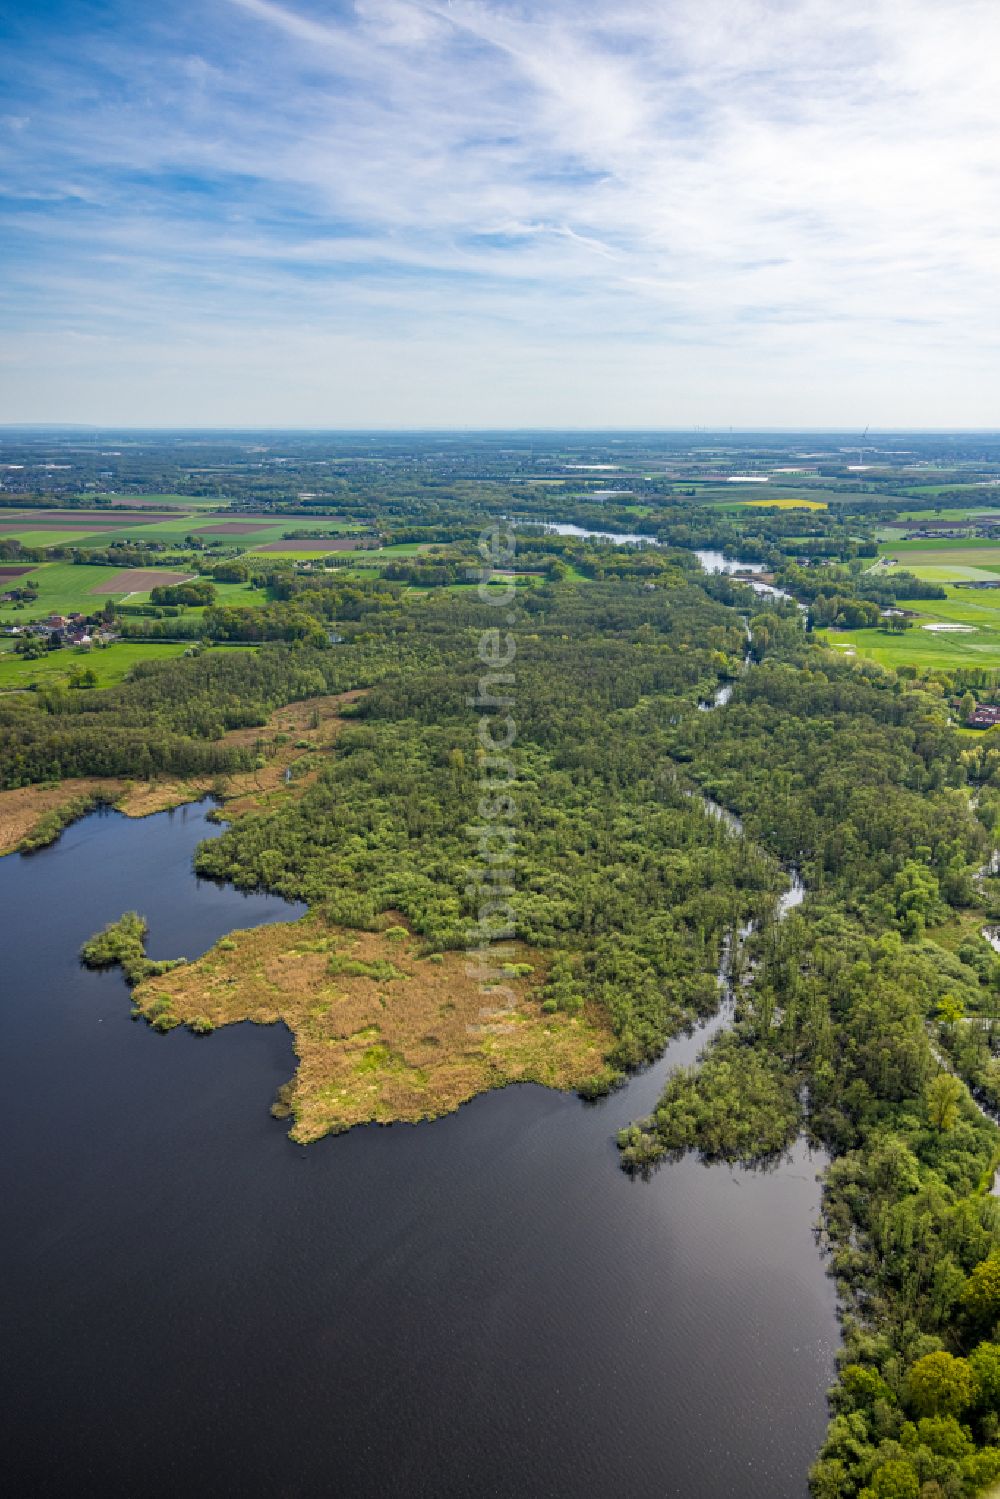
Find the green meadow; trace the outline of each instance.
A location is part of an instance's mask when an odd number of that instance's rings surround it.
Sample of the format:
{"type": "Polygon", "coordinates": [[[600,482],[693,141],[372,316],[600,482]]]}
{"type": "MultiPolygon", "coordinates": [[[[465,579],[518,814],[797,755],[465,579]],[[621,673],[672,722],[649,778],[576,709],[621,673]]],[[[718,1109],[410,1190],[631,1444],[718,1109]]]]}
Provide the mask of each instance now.
{"type": "MultiPolygon", "coordinates": [[[[3,531],[3,539],[16,539],[26,546],[44,548],[61,545],[70,545],[88,549],[103,549],[112,543],[129,541],[141,544],[146,540],[180,544],[190,535],[207,545],[239,550],[248,549],[267,541],[280,540],[285,532],[300,529],[315,530],[325,535],[338,535],[363,529],[355,523],[331,517],[242,517],[230,513],[203,514],[180,514],[171,519],[146,521],[138,518],[130,518],[117,527],[102,526],[100,530],[92,530],[93,518],[89,513],[82,516],[80,524],[69,523],[59,530],[33,528],[33,521],[25,521],[23,529],[3,531]],[[250,529],[234,531],[214,531],[208,528],[218,525],[240,525],[250,529]]],[[[109,512],[101,512],[102,521],[109,512]]],[[[308,547],[308,541],[303,540],[303,547],[308,547]]]]}
{"type": "Polygon", "coordinates": [[[85,544],[89,546],[98,544],[84,529],[49,529],[35,530],[28,524],[21,530],[5,530],[0,538],[4,540],[16,540],[26,547],[45,549],[56,546],[85,544]]]}
{"type": "MultiPolygon", "coordinates": [[[[974,517],[990,514],[994,508],[986,501],[973,506],[957,508],[914,509],[901,512],[898,518],[902,520],[965,520],[974,517]]],[[[998,494],[996,505],[997,513],[1000,517],[1000,494],[998,494]]]]}
{"type": "MultiPolygon", "coordinates": [[[[272,600],[272,590],[251,587],[248,583],[220,583],[209,577],[199,577],[194,580],[212,582],[216,592],[215,604],[220,606],[237,607],[258,607],[272,600]]],[[[197,618],[204,614],[204,606],[184,606],[181,616],[185,619],[197,618]]],[[[134,592],[129,595],[129,603],[141,604],[149,602],[151,597],[150,591],[134,592]]]]}
{"type": "Polygon", "coordinates": [[[203,527],[223,523],[214,517],[203,515],[180,515],[174,519],[148,522],[131,519],[119,529],[107,529],[84,537],[83,545],[89,548],[104,548],[113,542],[130,541],[140,544],[149,539],[167,543],[181,544],[186,537],[193,536],[208,545],[245,546],[256,537],[270,537],[281,532],[271,523],[262,523],[250,533],[219,533],[205,532],[203,527]]]}
{"type": "Polygon", "coordinates": [[[903,554],[939,554],[942,558],[960,561],[972,561],[986,553],[991,553],[1000,559],[1000,544],[990,538],[962,536],[951,540],[938,537],[905,539],[895,542],[890,550],[903,554]]]}
{"type": "Polygon", "coordinates": [[[115,595],[98,595],[94,591],[101,583],[120,575],[121,570],[110,566],[87,566],[64,562],[40,563],[32,572],[12,581],[10,586],[23,586],[29,579],[39,585],[38,601],[19,609],[12,603],[0,604],[0,622],[13,623],[51,613],[95,612],[111,599],[124,596],[125,589],[115,595]]]}
{"type": "Polygon", "coordinates": [[[96,673],[98,686],[105,687],[119,683],[131,668],[140,661],[168,659],[182,654],[187,647],[182,643],[116,642],[104,648],[80,649],[65,648],[47,653],[37,659],[29,660],[15,653],[5,640],[0,656],[0,692],[67,683],[73,670],[89,667],[96,673]]]}
{"type": "Polygon", "coordinates": [[[957,491],[976,490],[994,487],[983,481],[954,481],[936,485],[910,485],[903,488],[902,493],[919,499],[957,491]]]}
{"type": "Polygon", "coordinates": [[[992,568],[945,562],[935,563],[919,562],[911,564],[907,562],[898,568],[890,569],[891,572],[904,570],[925,581],[945,584],[958,581],[977,582],[1000,581],[1000,572],[992,568]]]}
{"type": "Polygon", "coordinates": [[[979,631],[974,634],[933,633],[922,629],[918,626],[902,635],[889,635],[876,628],[839,633],[817,632],[817,639],[822,640],[838,653],[873,660],[884,666],[895,668],[909,664],[921,670],[933,670],[936,666],[949,671],[957,666],[979,666],[991,669],[1000,668],[1000,630],[979,631]]]}
{"type": "Polygon", "coordinates": [[[433,545],[425,543],[399,543],[385,546],[370,554],[375,559],[411,556],[433,550],[433,545]]]}
{"type": "MultiPolygon", "coordinates": [[[[348,554],[311,545],[308,540],[303,539],[300,546],[271,552],[260,551],[262,542],[257,543],[246,559],[258,565],[271,565],[280,561],[322,560],[327,558],[344,556],[348,554]]],[[[364,556],[366,566],[377,566],[383,560],[415,555],[428,549],[428,543],[401,543],[381,548],[377,551],[365,550],[357,554],[364,556]]],[[[271,540],[281,539],[280,531],[277,536],[271,536],[271,540]]]]}
{"type": "Polygon", "coordinates": [[[255,549],[248,559],[260,563],[271,565],[282,562],[320,561],[327,557],[348,555],[343,551],[335,551],[314,546],[310,548],[308,542],[303,541],[300,547],[284,548],[279,551],[261,551],[260,548],[267,543],[258,542],[255,549]]]}
{"type": "MultiPolygon", "coordinates": [[[[115,594],[97,594],[94,590],[106,580],[122,576],[123,569],[107,566],[89,566],[60,562],[40,563],[22,577],[10,580],[8,587],[15,587],[31,580],[39,585],[38,602],[19,609],[13,604],[0,605],[0,623],[14,623],[51,613],[96,612],[109,600],[124,598],[126,591],[124,587],[115,594]]],[[[270,596],[267,590],[255,589],[244,583],[215,583],[217,603],[235,606],[257,606],[267,602],[270,596]]],[[[149,593],[132,592],[130,602],[149,602],[149,593]]]]}
{"type": "Polygon", "coordinates": [[[946,600],[900,600],[899,605],[919,615],[911,629],[900,635],[890,635],[878,629],[817,633],[817,638],[822,639],[840,653],[850,652],[888,666],[913,665],[919,669],[948,668],[963,665],[1000,668],[1000,590],[981,593],[949,586],[946,600]],[[959,624],[971,627],[971,632],[929,631],[923,626],[934,623],[959,624]]]}
{"type": "Polygon", "coordinates": [[[269,601],[271,597],[271,589],[255,589],[244,583],[221,583],[213,581],[216,592],[216,604],[231,607],[250,607],[259,606],[269,601]]]}
{"type": "Polygon", "coordinates": [[[879,566],[889,571],[905,570],[926,581],[946,583],[950,581],[987,581],[1000,577],[1000,544],[988,538],[960,537],[952,541],[933,538],[906,540],[888,538],[881,532],[879,566]]]}
{"type": "Polygon", "coordinates": [[[926,622],[936,621],[964,623],[987,629],[994,628],[1000,631],[1000,589],[986,591],[970,590],[952,586],[946,588],[947,600],[900,600],[900,606],[918,612],[926,622]]]}
{"type": "Polygon", "coordinates": [[[5,530],[1,539],[16,539],[24,546],[42,548],[57,546],[72,546],[87,550],[105,548],[112,542],[129,540],[140,541],[146,537],[170,541],[179,541],[207,522],[205,516],[183,516],[168,521],[154,522],[131,520],[122,523],[119,529],[103,525],[100,530],[92,530],[93,520],[88,514],[79,526],[69,523],[58,529],[32,529],[32,522],[25,522],[23,529],[5,530]]]}

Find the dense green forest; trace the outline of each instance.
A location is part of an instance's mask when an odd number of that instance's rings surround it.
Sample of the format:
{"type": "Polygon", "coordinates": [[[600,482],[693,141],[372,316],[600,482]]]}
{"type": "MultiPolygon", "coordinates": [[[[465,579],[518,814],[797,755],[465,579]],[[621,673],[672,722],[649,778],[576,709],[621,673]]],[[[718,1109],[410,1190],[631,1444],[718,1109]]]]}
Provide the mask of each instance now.
{"type": "MultiPolygon", "coordinates": [[[[932,939],[951,912],[990,911],[994,899],[973,877],[990,850],[996,810],[989,757],[970,757],[949,726],[942,696],[874,667],[840,662],[811,644],[793,610],[761,606],[740,585],[721,578],[694,584],[676,567],[660,567],[652,589],[640,554],[622,554],[605,562],[612,576],[580,586],[554,580],[517,598],[516,880],[510,896],[518,937],[554,955],[546,1002],[570,1011],[591,999],[605,1006],[618,1041],[607,1070],[587,1087],[596,1093],[660,1050],[668,1035],[717,1003],[716,971],[726,934],[752,920],[752,981],[741,990],[736,1022],[697,1069],[674,1075],[652,1120],[625,1133],[622,1160],[635,1169],[689,1147],[711,1156],[758,1160],[779,1151],[804,1128],[834,1156],[823,1198],[825,1231],[846,1311],[843,1363],[829,1438],[812,1479],[817,1496],[970,1493],[1000,1470],[991,1364],[997,1306],[973,1318],[967,1307],[1000,1245],[999,1209],[986,1190],[998,1136],[945,1067],[946,1058],[982,1092],[995,1076],[987,1032],[967,1020],[988,1009],[997,974],[985,943],[955,953],[932,939]],[[784,880],[779,863],[797,866],[810,893],[804,907],[779,925],[769,918],[784,880]],[[741,816],[746,836],[733,839],[691,793],[699,789],[741,816]],[[721,680],[736,682],[731,702],[709,714],[699,708],[721,680]],[[750,671],[740,675],[747,614],[752,632],[750,671]],[[980,779],[978,817],[970,807],[970,776],[980,779]]],[[[471,596],[435,593],[402,609],[391,593],[342,627],[357,631],[346,646],[265,651],[256,661],[295,661],[331,686],[369,685],[324,772],[299,800],[238,822],[199,853],[200,872],[310,900],[336,922],[365,928],[388,909],[402,913],[431,950],[465,945],[477,902],[469,814],[480,792],[474,714],[478,638],[495,616],[471,596]]],[[[302,606],[297,590],[278,608],[302,606]]]]}
{"type": "Polygon", "coordinates": [[[120,686],[84,694],[59,686],[30,694],[12,694],[0,699],[0,785],[8,788],[76,776],[147,777],[162,773],[181,776],[215,775],[253,767],[255,751],[222,743],[225,730],[263,725],[274,708],[296,699],[368,684],[386,667],[378,652],[362,646],[351,652],[273,646],[254,653],[230,652],[199,655],[163,663],[140,663],[120,686]]]}
{"type": "MultiPolygon", "coordinates": [[[[641,494],[561,496],[529,480],[535,464],[484,454],[441,473],[429,462],[362,461],[292,506],[273,474],[247,472],[230,486],[190,479],[188,493],[224,493],[235,505],[278,505],[296,519],[333,504],[397,542],[434,544],[436,552],[389,557],[378,576],[344,577],[357,558],[338,557],[327,575],[275,560],[213,559],[211,582],[164,585],[120,620],[127,637],[191,641],[190,655],[137,667],[121,686],[84,692],[45,686],[0,698],[0,764],[4,789],[74,776],[221,776],[255,766],[257,748],[225,742],[226,730],[262,726],[277,707],[300,698],[364,688],[315,780],[267,810],[241,816],[198,852],[199,872],[306,900],[337,924],[365,929],[397,911],[431,953],[467,947],[483,893],[482,800],[506,799],[514,838],[507,895],[515,936],[548,956],[544,1005],[570,1014],[595,1003],[609,1016],[615,1047],[584,1091],[595,1096],[659,1053],[670,1036],[719,1004],[718,969],[733,933],[753,929],[735,949],[735,1018],[695,1067],[673,1074],[653,1115],[622,1132],[621,1163],[640,1175],[682,1151],[765,1166],[803,1131],[827,1152],[822,1233],[844,1306],[844,1340],[827,1441],[811,1476],[816,1499],[954,1499],[1000,1477],[1000,1208],[990,1192],[1000,1133],[975,1102],[1000,1107],[1000,1066],[992,1035],[1000,1010],[1000,962],[980,932],[1000,916],[1000,882],[986,870],[1000,827],[1000,753],[989,734],[974,743],[955,734],[948,697],[996,690],[997,676],[984,666],[924,675],[839,659],[813,641],[810,626],[873,624],[893,598],[940,597],[941,588],[908,575],[868,575],[874,521],[914,503],[870,485],[827,510],[728,512],[656,479],[641,494]],[[484,636],[497,630],[514,643],[509,686],[516,731],[497,787],[478,735],[484,636]],[[512,513],[522,519],[509,603],[500,610],[467,585],[482,516],[512,513]],[[809,610],[761,600],[737,579],[699,574],[694,547],[760,560],[809,610]],[[556,511],[561,520],[644,535],[659,547],[619,547],[541,529],[556,511]],[[808,891],[803,905],[776,921],[777,900],[794,866],[808,891]],[[254,603],[227,604],[218,585],[252,582],[254,603]],[[705,796],[742,819],[740,835],[705,810],[705,796]],[[208,654],[202,640],[254,647],[208,654]],[[730,699],[704,711],[725,683],[730,699]]],[[[153,565],[166,555],[156,545],[88,552],[83,560],[153,565]]],[[[142,932],[134,925],[113,937],[140,961],[142,932]]],[[[134,480],[153,492],[169,480],[159,469],[134,480]]],[[[112,952],[108,935],[89,957],[104,962],[112,952]]],[[[61,825],[53,812],[39,842],[61,825]]]]}
{"type": "MultiPolygon", "coordinates": [[[[956,909],[986,917],[997,902],[973,877],[993,842],[972,810],[962,753],[940,700],[875,668],[847,667],[824,658],[764,661],[711,718],[682,724],[675,745],[697,783],[743,816],[748,836],[800,869],[810,894],[784,924],[768,923],[750,943],[753,981],[740,989],[735,1027],[711,1047],[699,1066],[673,1075],[652,1118],[622,1133],[624,1164],[639,1171],[678,1151],[697,1147],[707,1156],[754,1161],[781,1151],[803,1127],[834,1156],[824,1188],[824,1222],[846,1315],[840,1380],[833,1396],[835,1417],[812,1479],[816,1496],[965,1494],[1000,1474],[996,1385],[1000,1276],[991,1280],[1000,1246],[1000,1208],[988,1190],[997,1161],[997,1132],[949,1069],[953,1066],[987,1097],[994,1097],[996,1073],[987,1030],[1000,974],[974,924],[955,952],[933,939],[956,909]]],[[[995,831],[992,793],[980,792],[980,817],[995,831]]]]}
{"type": "MultiPolygon", "coordinates": [[[[654,592],[599,585],[535,590],[521,604],[516,662],[517,744],[509,793],[517,808],[516,880],[510,897],[520,940],[554,950],[556,962],[549,1001],[569,1011],[594,998],[608,1010],[619,1042],[611,1066],[619,1070],[655,1056],[678,1026],[715,1006],[715,973],[724,936],[733,924],[762,913],[784,881],[774,861],[731,839],[691,795],[668,752],[679,720],[698,717],[698,704],[724,673],[737,670],[744,639],[743,623],[693,585],[654,592]]],[[[388,674],[357,706],[358,722],[339,737],[337,754],[324,774],[293,806],[240,822],[199,852],[199,872],[249,886],[261,885],[320,905],[333,921],[364,928],[389,908],[403,913],[431,948],[463,947],[476,914],[478,891],[469,878],[477,847],[469,831],[481,789],[476,717],[468,708],[482,673],[476,641],[493,620],[490,607],[453,597],[429,602],[407,621],[413,633],[408,669],[388,674]]]]}

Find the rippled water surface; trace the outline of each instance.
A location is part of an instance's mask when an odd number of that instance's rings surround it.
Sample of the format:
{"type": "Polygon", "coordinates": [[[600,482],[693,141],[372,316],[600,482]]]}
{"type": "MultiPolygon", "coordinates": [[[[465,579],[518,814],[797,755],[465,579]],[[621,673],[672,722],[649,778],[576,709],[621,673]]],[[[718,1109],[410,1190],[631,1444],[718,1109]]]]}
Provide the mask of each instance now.
{"type": "Polygon", "coordinates": [[[305,1149],[291,1145],[267,1108],[295,1064],[285,1029],[237,1026],[198,1040],[182,1030],[163,1037],[132,1021],[121,977],[79,969],[79,943],[128,907],[150,917],[152,955],[197,955],[227,930],[296,914],[282,902],[195,881],[190,858],[198,840],[213,833],[200,807],[135,822],[110,813],[88,817],[41,854],[0,860],[0,904],[4,936],[0,1039],[4,1061],[2,1299],[3,1470],[18,1494],[154,1495],[519,1496],[623,1495],[623,1499],[799,1499],[822,1430],[836,1338],[833,1290],[813,1241],[821,1161],[800,1146],[776,1172],[756,1174],[684,1161],[641,1183],[618,1170],[614,1131],[653,1106],[669,1065],[696,1055],[705,1035],[679,1039],[658,1066],[597,1107],[530,1085],[489,1094],[435,1124],[361,1129],[305,1149]]]}

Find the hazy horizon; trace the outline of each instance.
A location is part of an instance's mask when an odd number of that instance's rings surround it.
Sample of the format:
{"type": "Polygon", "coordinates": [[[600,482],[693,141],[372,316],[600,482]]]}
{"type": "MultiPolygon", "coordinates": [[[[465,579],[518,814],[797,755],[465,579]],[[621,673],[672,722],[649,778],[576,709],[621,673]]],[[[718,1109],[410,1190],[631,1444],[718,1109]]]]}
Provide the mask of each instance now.
{"type": "Polygon", "coordinates": [[[991,431],[1000,336],[1000,267],[988,185],[1000,167],[999,12],[985,0],[847,0],[697,0],[523,4],[417,0],[179,0],[166,11],[146,0],[58,0],[41,7],[15,2],[2,23],[8,62],[0,107],[0,175],[6,232],[0,254],[0,417],[8,424],[219,430],[864,430],[991,431]]]}
{"type": "Polygon", "coordinates": [[[867,428],[863,434],[852,426],[794,425],[643,426],[554,424],[550,425],[479,425],[439,424],[417,425],[374,423],[334,426],[300,426],[272,423],[249,426],[218,424],[170,424],[40,420],[0,423],[0,432],[68,432],[205,433],[235,435],[282,434],[323,435],[414,434],[471,436],[503,434],[633,437],[650,436],[806,436],[811,435],[848,438],[852,447],[863,439],[866,445],[874,438],[904,435],[933,437],[942,436],[1000,436],[1000,426],[906,427],[901,425],[867,428]]]}

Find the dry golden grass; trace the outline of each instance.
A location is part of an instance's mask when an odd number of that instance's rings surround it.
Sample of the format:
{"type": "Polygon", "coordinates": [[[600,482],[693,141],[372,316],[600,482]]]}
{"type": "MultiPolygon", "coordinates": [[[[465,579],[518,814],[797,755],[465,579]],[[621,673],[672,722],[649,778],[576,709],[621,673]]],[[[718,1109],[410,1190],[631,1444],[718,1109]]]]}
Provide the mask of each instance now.
{"type": "Polygon", "coordinates": [[[228,816],[235,817],[286,796],[297,796],[316,777],[323,758],[317,753],[315,766],[306,768],[286,782],[286,770],[311,752],[329,749],[341,728],[340,708],[361,694],[355,691],[292,703],[276,711],[265,726],[231,731],[223,737],[227,744],[250,746],[260,743],[266,759],[262,768],[225,778],[198,778],[184,781],[165,779],[129,783],[118,779],[82,778],[66,780],[54,786],[34,786],[0,791],[0,856],[15,850],[46,814],[86,796],[101,795],[130,817],[143,817],[200,799],[212,791],[222,791],[228,816]]]}
{"type": "Polygon", "coordinates": [[[597,1011],[574,1017],[543,1014],[537,993],[545,977],[546,958],[518,946],[508,961],[533,964],[531,975],[502,977],[502,988],[484,991],[465,953],[421,955],[419,942],[398,923],[387,932],[370,933],[333,928],[312,913],[297,922],[234,933],[199,960],[142,984],[133,992],[136,1005],[149,1019],[164,1011],[177,1023],[285,1022],[291,1030],[299,1063],[289,1097],[294,1119],[292,1138],[305,1143],[363,1122],[419,1121],[449,1112],[481,1091],[516,1081],[530,1081],[571,1090],[599,1071],[614,1041],[605,1017],[597,1011]]]}
{"type": "Polygon", "coordinates": [[[267,728],[236,731],[226,737],[227,742],[252,744],[261,738],[270,753],[263,768],[230,777],[226,783],[224,793],[227,817],[236,817],[271,802],[275,796],[298,795],[318,774],[323,758],[317,754],[317,764],[298,773],[292,782],[286,781],[285,772],[308,752],[301,743],[308,742],[308,751],[324,751],[333,744],[342,727],[341,708],[362,695],[360,689],[341,694],[315,698],[290,704],[276,712],[268,722],[267,728]],[[275,735],[286,737],[287,743],[274,745],[275,735]]]}
{"type": "Polygon", "coordinates": [[[90,778],[76,778],[45,786],[34,785],[0,792],[0,856],[14,851],[35,828],[45,815],[80,798],[101,794],[114,801],[123,791],[123,783],[119,781],[90,778]]]}

